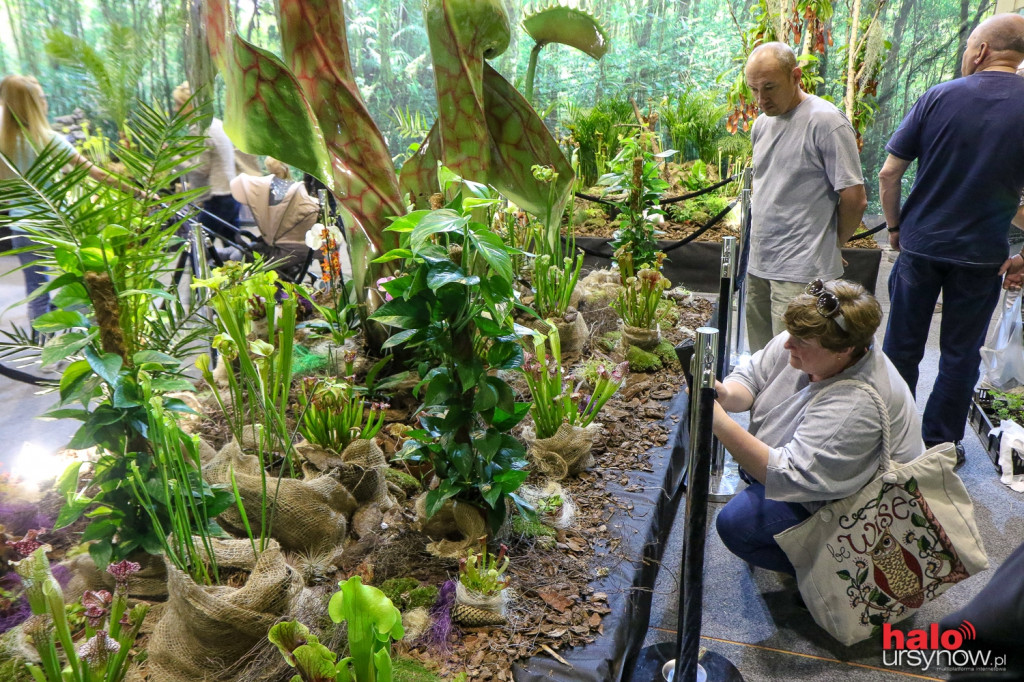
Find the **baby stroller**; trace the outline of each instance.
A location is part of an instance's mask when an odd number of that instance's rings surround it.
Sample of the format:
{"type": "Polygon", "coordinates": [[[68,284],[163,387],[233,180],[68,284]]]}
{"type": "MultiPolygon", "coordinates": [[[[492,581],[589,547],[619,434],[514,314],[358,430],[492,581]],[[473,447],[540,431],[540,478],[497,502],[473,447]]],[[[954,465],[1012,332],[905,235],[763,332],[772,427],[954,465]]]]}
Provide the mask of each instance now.
{"type": "Polygon", "coordinates": [[[312,258],[312,252],[305,244],[305,234],[318,219],[320,208],[319,203],[308,194],[302,183],[289,182],[272,175],[258,176],[243,174],[233,179],[230,184],[232,195],[240,204],[249,208],[260,232],[259,236],[251,245],[252,250],[261,254],[265,260],[274,262],[275,269],[284,278],[294,282],[300,281],[308,271],[312,258]]]}

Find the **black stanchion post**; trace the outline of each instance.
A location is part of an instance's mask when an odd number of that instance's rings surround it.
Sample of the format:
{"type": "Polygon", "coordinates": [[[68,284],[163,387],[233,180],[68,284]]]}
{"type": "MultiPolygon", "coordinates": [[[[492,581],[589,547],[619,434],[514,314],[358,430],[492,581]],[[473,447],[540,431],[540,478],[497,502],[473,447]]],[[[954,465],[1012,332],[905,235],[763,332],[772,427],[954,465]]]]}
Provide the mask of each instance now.
{"type": "MultiPolygon", "coordinates": [[[[691,364],[692,378],[689,382],[691,406],[689,419],[690,433],[687,478],[689,483],[684,518],[684,539],[681,569],[682,577],[679,596],[677,635],[675,642],[656,645],[643,650],[629,680],[660,682],[671,680],[677,682],[742,682],[742,677],[733,665],[722,656],[700,648],[702,614],[704,563],[713,441],[712,427],[714,414],[715,386],[719,330],[707,327],[698,328],[691,364]]],[[[677,350],[682,358],[688,349],[682,347],[677,350]]]]}
{"type": "MultiPolygon", "coordinates": [[[[732,311],[737,254],[736,237],[726,236],[723,240],[721,256],[720,288],[718,306],[718,325],[717,354],[715,366],[716,377],[723,378],[729,373],[731,349],[732,311]]],[[[715,438],[713,446],[713,456],[711,465],[710,496],[711,502],[726,502],[734,496],[741,483],[739,476],[738,466],[731,459],[727,462],[727,455],[723,446],[715,438]]]]}
{"type": "Polygon", "coordinates": [[[735,327],[734,357],[732,361],[735,366],[740,362],[745,352],[746,347],[744,343],[746,296],[746,274],[747,260],[749,256],[751,224],[751,196],[752,170],[748,168],[743,171],[742,178],[740,202],[740,237],[737,264],[735,271],[735,279],[737,283],[737,323],[735,327]]]}

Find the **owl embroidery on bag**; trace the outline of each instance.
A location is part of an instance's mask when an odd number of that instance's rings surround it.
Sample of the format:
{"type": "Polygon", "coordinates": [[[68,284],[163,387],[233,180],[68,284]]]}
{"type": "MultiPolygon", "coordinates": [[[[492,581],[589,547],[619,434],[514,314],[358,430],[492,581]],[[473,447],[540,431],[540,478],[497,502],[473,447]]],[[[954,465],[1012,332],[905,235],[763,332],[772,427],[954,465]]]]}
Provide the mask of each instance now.
{"type": "Polygon", "coordinates": [[[921,565],[919,561],[911,552],[901,545],[887,528],[875,545],[868,553],[873,567],[873,577],[879,590],[896,601],[912,609],[920,608],[924,600],[921,565]]]}

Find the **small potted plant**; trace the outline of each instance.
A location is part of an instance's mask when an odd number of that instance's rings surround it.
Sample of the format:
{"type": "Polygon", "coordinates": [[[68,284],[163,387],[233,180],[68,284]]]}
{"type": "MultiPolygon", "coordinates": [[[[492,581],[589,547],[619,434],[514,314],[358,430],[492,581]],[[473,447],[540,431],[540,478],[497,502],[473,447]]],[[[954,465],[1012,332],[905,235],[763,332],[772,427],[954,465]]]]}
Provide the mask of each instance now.
{"type": "Polygon", "coordinates": [[[633,275],[632,260],[620,256],[619,261],[623,286],[611,307],[619,314],[623,321],[622,340],[623,347],[636,346],[644,350],[650,350],[657,346],[660,340],[659,322],[665,317],[667,310],[661,303],[665,291],[671,287],[671,282],[659,272],[664,254],[658,252],[656,264],[643,264],[633,275]]]}
{"type": "Polygon", "coordinates": [[[506,556],[507,548],[503,543],[496,555],[488,552],[485,535],[479,539],[480,552],[470,551],[467,557],[460,559],[460,571],[452,617],[456,621],[469,627],[503,625],[507,622],[505,615],[506,589],[510,579],[505,575],[511,560],[506,556]]]}

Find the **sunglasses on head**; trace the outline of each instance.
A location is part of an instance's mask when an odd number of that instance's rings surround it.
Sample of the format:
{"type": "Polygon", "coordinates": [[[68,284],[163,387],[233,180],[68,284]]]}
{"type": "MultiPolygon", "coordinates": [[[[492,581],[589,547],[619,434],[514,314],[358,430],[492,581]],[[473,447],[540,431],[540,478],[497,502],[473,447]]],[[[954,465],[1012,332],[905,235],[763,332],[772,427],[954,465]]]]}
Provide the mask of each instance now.
{"type": "Polygon", "coordinates": [[[810,282],[805,289],[805,293],[816,297],[815,309],[821,315],[826,318],[834,320],[841,330],[848,332],[845,320],[841,312],[841,306],[838,297],[832,292],[827,290],[822,279],[818,278],[810,282]]]}

